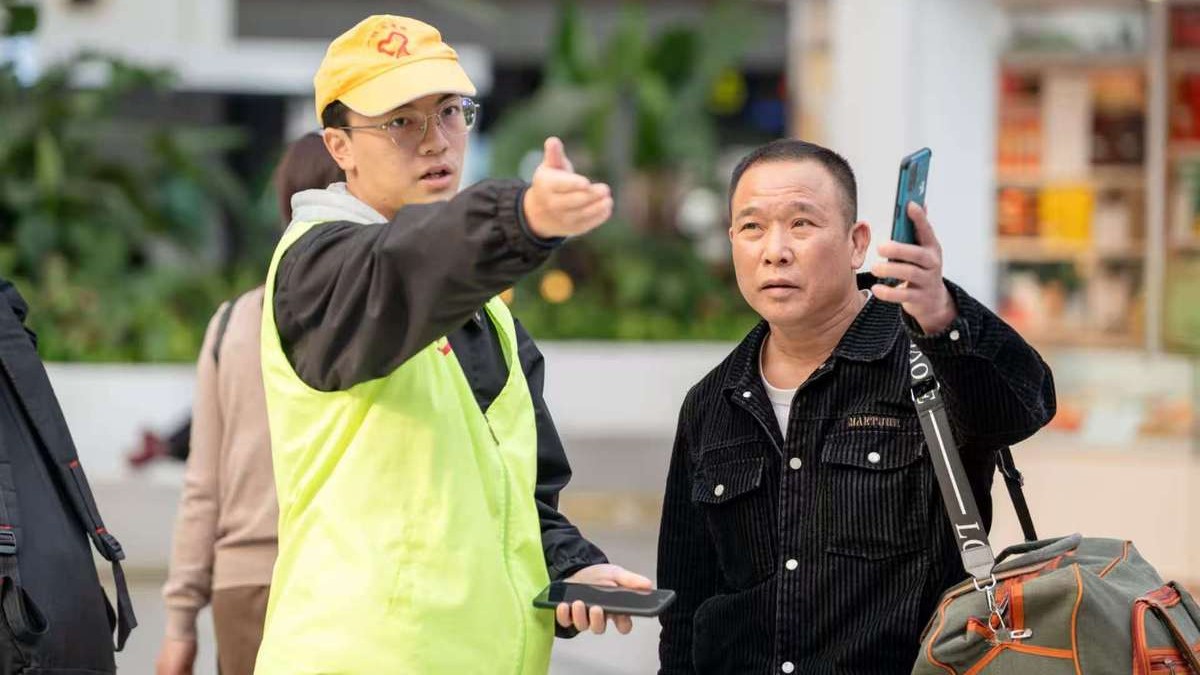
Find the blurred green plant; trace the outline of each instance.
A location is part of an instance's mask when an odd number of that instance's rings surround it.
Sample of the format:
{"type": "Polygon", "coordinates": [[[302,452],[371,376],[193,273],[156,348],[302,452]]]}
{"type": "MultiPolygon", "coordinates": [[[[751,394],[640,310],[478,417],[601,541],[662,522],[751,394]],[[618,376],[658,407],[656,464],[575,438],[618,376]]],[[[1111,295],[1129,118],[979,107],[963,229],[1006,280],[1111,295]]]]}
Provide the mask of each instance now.
{"type": "Polygon", "coordinates": [[[643,3],[625,2],[616,29],[601,49],[595,47],[578,2],[571,0],[561,2],[558,26],[547,57],[544,84],[528,102],[513,109],[498,123],[492,144],[493,170],[500,176],[516,175],[525,155],[540,148],[548,134],[581,141],[590,160],[590,168],[600,179],[617,180],[630,171],[685,171],[705,181],[710,179],[718,148],[716,122],[708,104],[717,79],[736,65],[754,31],[755,21],[744,2],[724,1],[712,5],[696,25],[674,25],[651,37],[643,3]]]}
{"type": "Polygon", "coordinates": [[[10,37],[24,35],[31,33],[36,29],[38,16],[36,6],[29,2],[19,2],[15,0],[0,0],[0,36],[6,36],[10,37]]]}
{"type": "Polygon", "coordinates": [[[239,131],[226,128],[189,128],[164,122],[137,121],[121,114],[127,97],[166,92],[171,74],[96,55],[83,54],[42,73],[34,83],[21,83],[12,65],[0,65],[0,222],[0,276],[11,278],[31,305],[30,324],[39,336],[39,350],[49,360],[120,361],[192,360],[196,357],[206,321],[220,301],[258,282],[268,248],[230,260],[213,237],[225,219],[256,242],[273,228],[269,200],[257,200],[224,164],[223,155],[244,143],[239,131]]]}
{"type": "Polygon", "coordinates": [[[568,302],[553,303],[539,288],[543,274],[523,280],[516,289],[513,307],[533,333],[542,338],[593,339],[738,339],[756,320],[737,292],[728,263],[710,264],[696,254],[697,240],[674,227],[682,195],[690,187],[723,192],[714,170],[719,150],[716,117],[710,105],[715,85],[734,68],[755,28],[755,18],[744,2],[728,1],[713,3],[696,22],[671,26],[651,36],[643,3],[625,2],[616,28],[601,48],[595,47],[578,2],[561,2],[558,26],[546,61],[544,82],[527,103],[514,107],[497,123],[491,140],[492,170],[498,176],[517,176],[530,153],[539,152],[544,139],[551,135],[563,137],[579,171],[614,185],[618,200],[618,217],[590,236],[567,244],[549,265],[550,272],[565,271],[576,287],[568,302]],[[636,223],[624,214],[641,213],[636,223]]]}
{"type": "Polygon", "coordinates": [[[557,255],[549,271],[525,277],[515,288],[512,307],[528,330],[539,339],[658,340],[738,340],[759,320],[744,302],[727,267],[708,266],[698,259],[687,239],[641,235],[625,228],[606,225],[582,240],[568,243],[557,255]],[[541,287],[546,277],[564,269],[577,285],[566,302],[549,302],[541,287]]]}

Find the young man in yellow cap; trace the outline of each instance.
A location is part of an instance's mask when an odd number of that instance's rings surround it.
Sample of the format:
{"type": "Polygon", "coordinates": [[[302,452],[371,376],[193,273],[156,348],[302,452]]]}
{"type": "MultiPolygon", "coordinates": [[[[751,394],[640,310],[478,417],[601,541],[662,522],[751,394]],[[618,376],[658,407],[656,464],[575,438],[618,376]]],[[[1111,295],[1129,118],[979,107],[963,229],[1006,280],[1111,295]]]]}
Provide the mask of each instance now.
{"type": "MultiPolygon", "coordinates": [[[[374,15],[333,41],[315,77],[316,106],[329,152],[346,173],[347,183],[295,195],[293,222],[278,247],[267,279],[262,341],[262,358],[280,510],[279,551],[256,673],[263,675],[310,673],[545,673],[555,629],[555,614],[532,608],[532,598],[553,578],[648,589],[650,580],[613,565],[557,509],[557,498],[571,471],[542,396],[543,360],[534,343],[495,296],[538,267],[565,237],[585,234],[607,220],[613,207],[609,188],[574,173],[558,139],[547,139],[544,160],[528,186],[519,181],[485,181],[457,195],[468,132],[478,114],[474,87],[436,29],[416,20],[374,15]]],[[[558,608],[560,628],[602,632],[610,619],[625,633],[631,620],[580,605],[558,608]]]]}

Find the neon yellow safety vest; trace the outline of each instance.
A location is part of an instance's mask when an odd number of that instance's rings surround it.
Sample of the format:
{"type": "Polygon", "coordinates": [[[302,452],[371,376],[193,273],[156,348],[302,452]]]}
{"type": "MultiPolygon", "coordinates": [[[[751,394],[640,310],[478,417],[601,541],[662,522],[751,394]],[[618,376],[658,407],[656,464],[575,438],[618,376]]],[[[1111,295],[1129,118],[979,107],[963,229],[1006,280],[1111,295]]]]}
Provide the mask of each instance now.
{"type": "Polygon", "coordinates": [[[335,393],[315,390],[299,379],[283,351],[272,311],[276,269],[286,249],[317,223],[295,223],[276,249],[267,279],[262,330],[262,360],[280,512],[279,545],[256,675],[343,674],[377,675],[442,673],[543,674],[547,672],[554,633],[553,612],[532,608],[532,599],[549,581],[534,498],[537,467],[534,409],[520,363],[513,319],[502,301],[493,298],[485,307],[498,332],[509,373],[505,387],[484,414],[447,340],[441,337],[388,375],[335,393]]]}

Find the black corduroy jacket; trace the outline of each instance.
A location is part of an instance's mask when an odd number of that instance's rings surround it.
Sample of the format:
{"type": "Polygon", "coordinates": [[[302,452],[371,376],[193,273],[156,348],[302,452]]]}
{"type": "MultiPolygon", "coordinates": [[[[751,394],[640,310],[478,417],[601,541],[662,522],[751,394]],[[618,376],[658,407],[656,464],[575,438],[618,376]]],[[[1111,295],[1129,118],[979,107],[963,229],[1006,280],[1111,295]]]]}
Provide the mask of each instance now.
{"type": "MultiPolygon", "coordinates": [[[[781,434],[761,379],[758,354],[770,328],[763,322],[731,354],[688,393],[682,409],[667,482],[659,544],[658,585],[677,591],[679,600],[662,616],[661,673],[909,673],[918,652],[920,634],[944,589],[965,578],[910,394],[906,362],[910,340],[928,356],[940,380],[953,427],[983,518],[991,526],[991,489],[996,450],[1029,437],[1052,418],[1056,405],[1052,374],[1038,354],[1004,322],[955,285],[947,282],[960,314],[944,332],[929,337],[895,305],[870,299],[826,362],[800,387],[793,401],[786,439],[781,434]]],[[[859,286],[866,289],[876,280],[860,274],[859,286]]]]}

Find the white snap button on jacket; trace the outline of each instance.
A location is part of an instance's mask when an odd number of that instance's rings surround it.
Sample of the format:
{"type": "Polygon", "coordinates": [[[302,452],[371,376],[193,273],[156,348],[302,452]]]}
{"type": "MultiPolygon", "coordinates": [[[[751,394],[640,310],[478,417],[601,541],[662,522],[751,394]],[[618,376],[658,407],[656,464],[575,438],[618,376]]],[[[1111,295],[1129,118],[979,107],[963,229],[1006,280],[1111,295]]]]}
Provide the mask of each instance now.
{"type": "Polygon", "coordinates": [[[958,341],[960,338],[960,332],[957,330],[953,330],[949,333],[949,337],[951,341],[958,341]]]}
{"type": "Polygon", "coordinates": [[[794,672],[795,668],[794,663],[790,662],[784,662],[781,667],[782,672],[790,674],[794,672]]]}
{"type": "Polygon", "coordinates": [[[798,567],[798,561],[794,559],[790,559],[785,562],[786,568],[790,571],[795,571],[798,567]]]}
{"type": "Polygon", "coordinates": [[[793,457],[789,462],[789,466],[794,470],[798,470],[802,467],[802,463],[801,459],[797,457],[793,457]]]}
{"type": "Polygon", "coordinates": [[[881,460],[881,455],[877,452],[870,452],[867,458],[870,463],[874,464],[878,464],[881,460]]]}
{"type": "Polygon", "coordinates": [[[725,487],[723,484],[719,484],[715,487],[714,492],[715,496],[719,497],[723,495],[725,491],[725,487]]]}
{"type": "Polygon", "coordinates": [[[750,398],[752,395],[750,391],[744,391],[743,394],[743,398],[750,398]]]}

